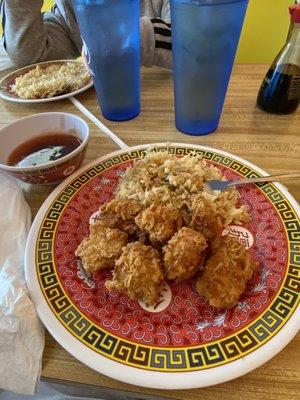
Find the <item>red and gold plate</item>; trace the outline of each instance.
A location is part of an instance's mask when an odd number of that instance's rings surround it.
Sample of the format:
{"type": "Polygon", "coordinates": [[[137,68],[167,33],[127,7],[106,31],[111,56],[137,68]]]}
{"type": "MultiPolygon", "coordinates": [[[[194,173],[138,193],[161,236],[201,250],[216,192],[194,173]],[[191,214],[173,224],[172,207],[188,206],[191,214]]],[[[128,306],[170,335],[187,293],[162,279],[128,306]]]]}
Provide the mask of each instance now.
{"type": "Polygon", "coordinates": [[[51,61],[46,61],[26,66],[12,72],[11,72],[0,80],[0,97],[6,100],[13,102],[31,104],[36,103],[40,103],[51,102],[56,101],[75,96],[92,87],[93,83],[92,79],[88,79],[90,80],[80,88],[66,93],[64,92],[57,95],[51,97],[32,99],[28,99],[22,98],[12,91],[12,86],[14,85],[16,78],[20,77],[38,66],[45,68],[56,64],[63,65],[67,63],[72,64],[78,64],[82,65],[81,61],[71,60],[53,60],[51,61]]]}
{"type": "MultiPolygon", "coordinates": [[[[97,221],[99,207],[113,197],[115,189],[125,170],[143,155],[148,145],[115,152],[93,162],[64,181],[49,197],[41,208],[33,224],[28,240],[26,252],[26,277],[29,290],[41,320],[56,340],[75,357],[92,368],[113,378],[137,385],[166,389],[176,389],[202,387],[230,380],[248,372],[267,361],[276,354],[294,337],[300,326],[300,233],[299,206],[283,186],[275,183],[254,184],[238,187],[239,202],[248,206],[252,221],[242,226],[231,225],[229,234],[236,237],[248,248],[253,258],[259,262],[259,267],[236,306],[231,310],[214,308],[197,293],[194,280],[178,283],[166,282],[160,300],[156,307],[150,308],[121,294],[111,293],[104,287],[105,280],[111,276],[111,271],[101,271],[93,275],[85,272],[79,259],[74,256],[75,249],[89,231],[89,224],[97,221]]],[[[220,150],[199,146],[179,144],[170,144],[168,150],[179,156],[195,152],[202,154],[205,160],[220,169],[228,179],[243,177],[247,178],[266,175],[263,170],[240,158],[220,150]]],[[[157,144],[156,150],[166,149],[165,144],[157,144]]]]}

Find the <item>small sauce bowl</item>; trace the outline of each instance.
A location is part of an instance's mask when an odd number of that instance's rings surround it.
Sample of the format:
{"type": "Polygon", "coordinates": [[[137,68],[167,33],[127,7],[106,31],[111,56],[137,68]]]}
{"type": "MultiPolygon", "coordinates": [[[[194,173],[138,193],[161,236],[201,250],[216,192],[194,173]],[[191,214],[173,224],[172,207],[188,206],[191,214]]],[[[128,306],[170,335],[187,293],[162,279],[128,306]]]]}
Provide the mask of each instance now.
{"type": "Polygon", "coordinates": [[[21,118],[16,121],[5,126],[0,131],[0,168],[22,181],[32,184],[56,184],[60,182],[80,167],[84,157],[89,137],[89,128],[86,122],[81,118],[73,114],[60,112],[50,112],[46,113],[35,114],[27,117],[21,118]],[[58,159],[40,165],[25,167],[7,165],[8,157],[18,146],[36,137],[49,134],[53,132],[59,132],[68,135],[77,136],[82,143],[70,153],[58,159]]]}

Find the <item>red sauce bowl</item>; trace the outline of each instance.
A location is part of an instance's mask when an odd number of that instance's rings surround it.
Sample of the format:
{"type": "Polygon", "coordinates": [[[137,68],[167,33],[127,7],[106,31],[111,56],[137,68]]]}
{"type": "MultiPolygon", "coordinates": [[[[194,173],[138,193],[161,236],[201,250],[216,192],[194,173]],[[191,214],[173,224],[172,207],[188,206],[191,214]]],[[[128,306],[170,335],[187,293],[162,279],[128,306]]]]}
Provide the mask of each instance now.
{"type": "Polygon", "coordinates": [[[60,182],[80,167],[84,157],[89,137],[89,129],[87,123],[81,118],[73,114],[60,112],[51,112],[36,114],[22,118],[0,129],[0,168],[22,181],[32,184],[55,184],[60,182]],[[76,136],[80,139],[81,143],[78,147],[68,154],[61,158],[39,165],[28,167],[12,166],[7,164],[8,157],[19,145],[38,136],[45,135],[56,131],[68,135],[76,136]]]}

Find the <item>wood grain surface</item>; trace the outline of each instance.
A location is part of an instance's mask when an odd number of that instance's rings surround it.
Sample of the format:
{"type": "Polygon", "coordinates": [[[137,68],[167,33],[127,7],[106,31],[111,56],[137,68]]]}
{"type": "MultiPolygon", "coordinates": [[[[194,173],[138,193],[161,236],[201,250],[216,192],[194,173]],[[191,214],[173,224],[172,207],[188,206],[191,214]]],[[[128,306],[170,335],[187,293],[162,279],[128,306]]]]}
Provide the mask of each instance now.
{"type": "MultiPolygon", "coordinates": [[[[167,141],[200,144],[225,150],[248,160],[270,173],[291,172],[300,170],[300,109],[293,115],[277,116],[264,113],[255,107],[258,89],[268,65],[236,65],[233,72],[226,99],[219,128],[215,133],[196,137],[184,135],[176,130],[174,123],[172,78],[170,72],[156,68],[142,70],[141,114],[132,121],[119,123],[105,120],[100,113],[93,88],[82,94],[77,98],[125,142],[130,145],[167,141]]],[[[107,397],[124,393],[140,398],[157,398],[219,400],[223,399],[238,400],[242,398],[249,400],[268,400],[272,399],[291,400],[300,398],[300,334],[298,333],[288,346],[270,361],[248,374],[229,382],[207,388],[188,390],[156,390],[138,387],[117,381],[95,372],[78,361],[66,352],[51,336],[47,333],[43,362],[42,378],[53,381],[92,385],[99,388],[99,396],[102,389],[108,390],[107,397]]],[[[64,111],[80,115],[86,119],[68,100],[58,102],[32,105],[17,104],[0,101],[1,126],[27,115],[49,111],[64,111]]],[[[117,149],[116,145],[109,140],[94,124],[88,121],[91,135],[86,156],[85,163],[117,149]]],[[[33,217],[54,187],[22,185],[23,187],[26,199],[32,209],[33,217]]],[[[300,200],[300,182],[285,182],[290,192],[299,203],[300,200]]]]}

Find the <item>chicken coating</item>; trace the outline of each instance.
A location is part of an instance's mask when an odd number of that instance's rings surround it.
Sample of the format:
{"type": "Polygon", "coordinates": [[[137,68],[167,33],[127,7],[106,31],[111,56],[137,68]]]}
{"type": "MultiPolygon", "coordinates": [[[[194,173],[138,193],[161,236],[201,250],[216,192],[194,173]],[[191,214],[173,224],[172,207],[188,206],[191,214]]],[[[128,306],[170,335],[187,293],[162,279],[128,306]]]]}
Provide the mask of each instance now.
{"type": "Polygon", "coordinates": [[[92,273],[98,270],[108,268],[113,268],[115,262],[119,257],[122,251],[122,248],[128,244],[128,235],[125,233],[116,229],[111,229],[104,226],[100,223],[90,226],[90,233],[89,237],[84,238],[75,251],[75,255],[82,259],[84,269],[87,271],[92,273]]]}
{"type": "Polygon", "coordinates": [[[158,242],[165,243],[181,228],[182,224],[182,219],[180,213],[176,208],[159,205],[152,205],[141,212],[135,219],[136,224],[140,229],[148,234],[151,242],[155,244],[158,242]]]}
{"type": "Polygon", "coordinates": [[[140,234],[141,240],[143,236],[137,227],[134,220],[137,215],[142,211],[143,207],[139,202],[133,199],[120,199],[116,198],[105,204],[100,208],[100,218],[101,218],[100,222],[105,226],[112,228],[118,229],[123,231],[130,235],[135,235],[138,239],[140,234]]]}
{"type": "Polygon", "coordinates": [[[107,281],[105,284],[108,290],[117,290],[128,295],[131,298],[135,300],[142,300],[146,305],[153,306],[159,301],[161,290],[164,282],[162,268],[162,263],[158,252],[150,246],[146,246],[139,242],[135,242],[127,245],[123,250],[120,258],[116,261],[112,279],[107,281]]]}
{"type": "Polygon", "coordinates": [[[202,233],[204,237],[208,240],[221,235],[224,228],[224,222],[220,216],[215,213],[209,205],[205,201],[200,201],[197,205],[193,213],[192,214],[192,218],[189,227],[193,229],[202,233]]]}
{"type": "Polygon", "coordinates": [[[205,254],[205,250],[207,246],[206,240],[202,233],[183,226],[163,248],[165,275],[167,279],[179,281],[193,277],[199,270],[203,269],[205,254]]]}
{"type": "Polygon", "coordinates": [[[196,282],[196,287],[199,293],[209,300],[210,305],[217,307],[231,308],[236,305],[239,298],[244,291],[248,280],[252,277],[253,273],[258,268],[258,263],[253,261],[246,249],[237,239],[229,236],[220,237],[213,241],[212,246],[212,256],[207,260],[205,270],[196,282]]]}

